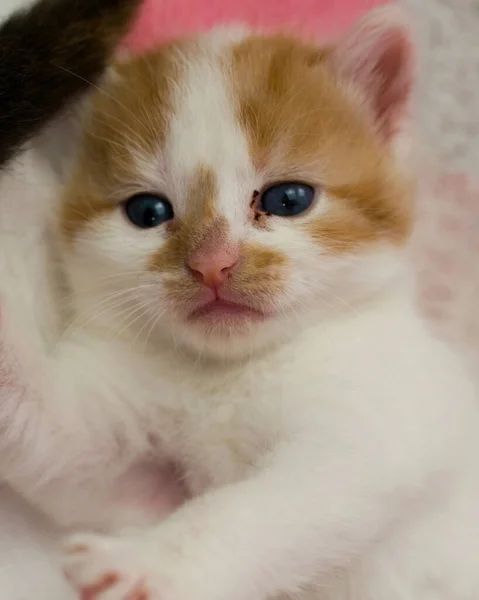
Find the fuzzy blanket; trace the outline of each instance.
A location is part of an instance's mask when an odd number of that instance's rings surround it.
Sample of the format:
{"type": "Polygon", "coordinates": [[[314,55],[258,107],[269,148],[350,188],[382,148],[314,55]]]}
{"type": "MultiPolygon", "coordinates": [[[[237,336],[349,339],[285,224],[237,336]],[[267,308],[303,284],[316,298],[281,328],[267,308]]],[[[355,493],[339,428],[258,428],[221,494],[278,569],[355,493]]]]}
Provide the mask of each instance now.
{"type": "Polygon", "coordinates": [[[329,36],[343,30],[361,14],[376,5],[381,4],[384,0],[207,0],[146,0],[139,20],[129,40],[129,44],[138,50],[177,36],[206,29],[218,23],[243,23],[263,28],[277,29],[285,26],[292,28],[298,27],[301,31],[320,36],[329,36]]]}
{"type": "Polygon", "coordinates": [[[413,261],[418,274],[420,303],[436,328],[447,340],[456,344],[459,350],[464,351],[476,375],[479,364],[479,180],[463,172],[451,173],[444,172],[430,179],[426,193],[421,195],[415,234],[413,238],[413,261]]]}

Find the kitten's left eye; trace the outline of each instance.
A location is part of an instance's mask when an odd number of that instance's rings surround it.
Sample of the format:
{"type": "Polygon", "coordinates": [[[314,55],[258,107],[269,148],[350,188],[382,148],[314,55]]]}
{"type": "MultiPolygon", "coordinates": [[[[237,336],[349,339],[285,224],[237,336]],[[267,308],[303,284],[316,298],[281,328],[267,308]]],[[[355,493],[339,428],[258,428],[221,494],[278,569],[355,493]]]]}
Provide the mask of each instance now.
{"type": "Polygon", "coordinates": [[[315,191],[310,185],[299,183],[289,182],[275,185],[265,190],[262,194],[260,201],[261,210],[268,214],[283,217],[290,217],[298,215],[306,211],[311,205],[314,199],[315,191]]]}
{"type": "Polygon", "coordinates": [[[174,217],[173,207],[166,197],[162,196],[158,196],[151,194],[137,194],[128,200],[125,205],[125,213],[129,220],[137,227],[144,229],[157,227],[170,220],[174,217]]]}

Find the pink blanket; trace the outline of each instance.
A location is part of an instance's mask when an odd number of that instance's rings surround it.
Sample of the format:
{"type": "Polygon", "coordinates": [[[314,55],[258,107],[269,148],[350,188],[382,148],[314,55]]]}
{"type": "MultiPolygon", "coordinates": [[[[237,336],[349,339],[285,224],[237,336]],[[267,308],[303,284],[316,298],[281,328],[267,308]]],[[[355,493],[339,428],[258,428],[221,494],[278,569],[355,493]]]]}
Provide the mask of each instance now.
{"type": "Polygon", "coordinates": [[[129,41],[134,48],[140,49],[179,35],[208,28],[219,23],[240,22],[264,28],[297,27],[304,31],[328,37],[342,30],[361,14],[376,5],[381,4],[385,0],[168,0],[146,0],[137,25],[129,41]]]}

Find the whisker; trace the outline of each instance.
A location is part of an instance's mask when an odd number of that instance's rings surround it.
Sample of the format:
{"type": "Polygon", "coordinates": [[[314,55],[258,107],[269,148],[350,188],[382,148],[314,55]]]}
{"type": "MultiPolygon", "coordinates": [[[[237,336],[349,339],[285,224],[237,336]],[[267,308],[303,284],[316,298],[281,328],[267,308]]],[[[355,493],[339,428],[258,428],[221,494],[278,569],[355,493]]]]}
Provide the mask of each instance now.
{"type": "Polygon", "coordinates": [[[95,84],[91,81],[81,76],[67,68],[63,66],[56,63],[51,63],[56,67],[83,81],[101,93],[105,95],[122,108],[131,116],[143,127],[147,126],[131,111],[131,110],[118,100],[112,96],[102,88],[95,84]]]}
{"type": "Polygon", "coordinates": [[[147,314],[146,309],[155,303],[151,299],[145,301],[128,313],[127,317],[122,320],[122,323],[126,321],[126,323],[124,327],[118,331],[112,339],[112,342],[118,339],[135,323],[147,314]],[[132,318],[135,314],[137,316],[132,319],[132,318]]]}

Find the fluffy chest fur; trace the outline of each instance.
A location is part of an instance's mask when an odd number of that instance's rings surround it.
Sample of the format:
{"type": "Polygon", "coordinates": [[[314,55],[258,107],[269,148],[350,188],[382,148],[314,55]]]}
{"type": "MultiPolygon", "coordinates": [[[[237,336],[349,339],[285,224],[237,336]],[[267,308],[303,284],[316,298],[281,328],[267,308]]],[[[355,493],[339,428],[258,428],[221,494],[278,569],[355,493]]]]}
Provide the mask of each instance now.
{"type": "MultiPolygon", "coordinates": [[[[108,391],[98,400],[105,403],[113,425],[128,421],[130,430],[138,429],[134,437],[149,434],[160,452],[180,464],[189,490],[195,494],[244,479],[266,464],[281,446],[299,437],[312,442],[319,456],[332,453],[346,445],[361,444],[372,457],[383,451],[387,463],[393,456],[396,468],[410,470],[410,475],[423,483],[423,466],[417,463],[418,453],[436,470],[455,470],[456,451],[462,453],[461,433],[467,422],[474,430],[475,406],[471,403],[470,388],[460,369],[451,368],[457,360],[432,339],[405,296],[398,292],[387,303],[364,309],[360,317],[353,311],[299,333],[293,340],[265,352],[262,356],[220,365],[210,361],[201,361],[169,349],[152,355],[142,352],[141,346],[108,346],[109,361],[92,352],[91,339],[84,346],[86,353],[102,364],[129,364],[131,369],[121,372],[115,370],[115,382],[106,376],[102,386],[94,378],[88,384],[108,391]],[[459,397],[453,407],[449,401],[452,395],[459,397]],[[395,422],[394,434],[385,424],[395,422]],[[112,419],[110,401],[115,403],[115,413],[112,419]],[[430,373],[441,373],[433,381],[430,373]]],[[[366,460],[362,465],[366,473],[369,467],[366,460]]]]}

